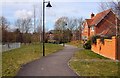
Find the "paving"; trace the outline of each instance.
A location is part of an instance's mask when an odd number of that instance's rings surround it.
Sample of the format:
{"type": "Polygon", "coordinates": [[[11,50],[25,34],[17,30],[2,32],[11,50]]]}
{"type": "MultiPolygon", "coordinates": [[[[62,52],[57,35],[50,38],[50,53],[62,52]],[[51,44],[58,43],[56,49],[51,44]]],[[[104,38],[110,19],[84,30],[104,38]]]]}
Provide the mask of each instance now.
{"type": "Polygon", "coordinates": [[[68,62],[76,51],[78,50],[78,48],[74,46],[66,45],[65,45],[64,49],[55,53],[49,55],[41,58],[32,62],[22,66],[22,67],[18,73],[17,76],[77,76],[77,74],[71,70],[69,66],[68,67],[68,62]]]}

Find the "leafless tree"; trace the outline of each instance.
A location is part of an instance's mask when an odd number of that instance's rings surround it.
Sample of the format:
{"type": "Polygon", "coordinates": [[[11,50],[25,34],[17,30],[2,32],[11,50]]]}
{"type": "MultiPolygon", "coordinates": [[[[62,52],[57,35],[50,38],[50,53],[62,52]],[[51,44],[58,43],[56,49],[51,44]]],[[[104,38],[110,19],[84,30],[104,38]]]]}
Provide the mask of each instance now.
{"type": "Polygon", "coordinates": [[[2,16],[0,18],[0,25],[2,28],[2,30],[7,30],[7,29],[10,24],[6,18],[2,16]]]}
{"type": "Polygon", "coordinates": [[[3,43],[9,41],[7,40],[8,38],[7,34],[8,36],[7,32],[8,33],[7,29],[10,24],[6,18],[2,16],[0,18],[0,25],[2,32],[1,36],[2,34],[2,40],[1,40],[3,43]]]}
{"type": "Polygon", "coordinates": [[[22,33],[26,33],[30,32],[30,30],[32,27],[32,19],[30,18],[26,18],[28,19],[17,19],[17,22],[16,20],[15,24],[19,29],[22,33]]]}
{"type": "Polygon", "coordinates": [[[62,41],[62,43],[64,39],[65,40],[64,38],[66,37],[64,37],[66,32],[65,32],[68,27],[67,28],[68,25],[67,24],[69,19],[67,18],[69,17],[61,17],[57,19],[55,23],[55,30],[54,28],[55,32],[56,35],[54,37],[55,40],[62,41]]]}
{"type": "Polygon", "coordinates": [[[0,24],[0,44],[2,41],[2,26],[0,24]]]}
{"type": "Polygon", "coordinates": [[[33,5],[33,9],[34,19],[34,32],[36,32],[36,7],[37,6],[33,5]]]}
{"type": "Polygon", "coordinates": [[[55,23],[55,29],[58,30],[64,30],[62,29],[67,27],[68,19],[69,21],[68,17],[61,17],[58,19],[57,20],[55,23]],[[64,26],[64,27],[63,28],[63,26],[64,26]]]}
{"type": "Polygon", "coordinates": [[[73,33],[73,30],[76,30],[78,25],[76,24],[78,24],[78,20],[75,18],[71,18],[70,20],[69,18],[68,27],[73,33]]]}
{"type": "Polygon", "coordinates": [[[73,40],[80,40],[81,39],[81,35],[82,29],[83,18],[82,17],[80,18],[72,18],[69,20],[68,27],[72,32],[73,34],[73,40]]]}
{"type": "MultiPolygon", "coordinates": [[[[60,30],[56,32],[59,33],[57,32],[62,33],[62,29],[63,30],[65,31],[64,36],[65,34],[65,38],[66,36],[68,41],[71,40],[71,39],[73,35],[74,40],[80,40],[81,36],[81,29],[83,21],[83,20],[82,16],[81,18],[70,18],[66,17],[62,17],[58,19],[55,23],[55,30],[60,30]]],[[[58,37],[60,37],[59,35],[58,37]]]]}
{"type": "Polygon", "coordinates": [[[99,11],[104,11],[104,10],[112,8],[115,13],[119,16],[120,16],[120,1],[118,0],[115,2],[116,1],[106,2],[108,1],[104,2],[100,2],[99,5],[99,11]]]}
{"type": "Polygon", "coordinates": [[[39,41],[42,42],[42,33],[43,35],[42,30],[42,26],[40,25],[38,26],[37,27],[37,31],[36,31],[38,38],[39,36],[39,41]]]}
{"type": "Polygon", "coordinates": [[[82,37],[81,34],[82,36],[83,25],[82,27],[84,19],[82,17],[78,19],[78,22],[79,24],[77,28],[79,30],[77,30],[79,35],[77,36],[79,41],[80,39],[81,41],[82,37]]]}

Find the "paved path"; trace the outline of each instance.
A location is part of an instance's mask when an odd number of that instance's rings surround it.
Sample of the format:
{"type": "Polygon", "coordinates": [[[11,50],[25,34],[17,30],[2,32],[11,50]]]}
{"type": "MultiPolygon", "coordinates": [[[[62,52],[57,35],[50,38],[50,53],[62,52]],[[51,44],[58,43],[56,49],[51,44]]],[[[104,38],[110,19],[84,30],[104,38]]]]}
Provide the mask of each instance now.
{"type": "Polygon", "coordinates": [[[64,49],[60,51],[47,56],[43,57],[42,58],[28,64],[24,65],[20,71],[19,71],[17,76],[78,76],[69,68],[68,63],[69,59],[70,60],[74,53],[74,52],[78,50],[76,47],[68,45],[66,45],[64,49]]]}

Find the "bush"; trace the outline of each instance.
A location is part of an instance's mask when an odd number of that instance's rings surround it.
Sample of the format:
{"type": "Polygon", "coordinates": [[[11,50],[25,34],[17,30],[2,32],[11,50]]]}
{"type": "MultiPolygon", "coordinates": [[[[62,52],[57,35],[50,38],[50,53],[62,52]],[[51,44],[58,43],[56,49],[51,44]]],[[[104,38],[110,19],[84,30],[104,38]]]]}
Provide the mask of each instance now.
{"type": "Polygon", "coordinates": [[[109,36],[102,36],[100,39],[101,43],[104,44],[104,40],[107,39],[111,39],[113,37],[109,36]]]}
{"type": "Polygon", "coordinates": [[[111,36],[106,36],[94,35],[96,36],[92,36],[91,41],[92,44],[96,44],[97,43],[97,39],[100,39],[101,43],[104,44],[104,39],[111,39],[111,36]]]}
{"type": "Polygon", "coordinates": [[[97,43],[97,39],[101,37],[97,35],[93,36],[92,35],[91,42],[92,44],[96,44],[97,43]]]}
{"type": "Polygon", "coordinates": [[[91,40],[88,40],[83,46],[83,48],[87,49],[91,49],[91,40]]]}

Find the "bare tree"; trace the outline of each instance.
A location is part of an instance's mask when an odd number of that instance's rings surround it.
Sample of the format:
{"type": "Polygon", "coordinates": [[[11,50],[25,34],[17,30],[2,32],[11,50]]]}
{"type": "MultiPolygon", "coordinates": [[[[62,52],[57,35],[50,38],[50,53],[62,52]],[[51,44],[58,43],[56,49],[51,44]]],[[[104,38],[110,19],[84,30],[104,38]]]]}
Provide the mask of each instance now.
{"type": "Polygon", "coordinates": [[[82,16],[81,18],[73,18],[69,20],[68,27],[71,31],[73,34],[73,40],[80,40],[81,38],[81,33],[82,29],[81,31],[82,27],[81,29],[83,21],[83,20],[82,16]]]}
{"type": "Polygon", "coordinates": [[[100,2],[99,5],[99,11],[104,11],[104,10],[112,8],[115,13],[120,16],[120,1],[118,0],[115,2],[116,1],[106,2],[100,2]]]}
{"type": "Polygon", "coordinates": [[[2,25],[0,25],[0,44],[2,41],[2,25]]]}
{"type": "Polygon", "coordinates": [[[55,30],[54,28],[55,32],[56,36],[55,34],[54,39],[59,41],[62,42],[64,42],[62,41],[66,39],[64,39],[65,37],[64,36],[66,35],[64,35],[68,25],[67,26],[68,21],[68,17],[61,17],[58,19],[57,20],[55,23],[55,30]]]}
{"type": "Polygon", "coordinates": [[[16,20],[15,24],[19,29],[22,33],[26,33],[30,32],[30,30],[32,27],[32,19],[30,18],[26,18],[28,19],[17,19],[17,22],[16,20]]]}
{"type": "Polygon", "coordinates": [[[66,26],[65,25],[67,25],[69,19],[67,18],[69,17],[61,17],[58,19],[57,20],[55,23],[55,29],[58,30],[63,30],[63,27],[64,25],[65,27],[64,28],[66,28],[66,26]]]}
{"type": "Polygon", "coordinates": [[[0,25],[2,28],[2,30],[7,30],[7,29],[10,24],[6,18],[2,16],[0,18],[0,25]]]}
{"type": "Polygon", "coordinates": [[[84,19],[82,17],[78,19],[78,23],[79,23],[78,27],[78,31],[77,29],[79,35],[77,36],[79,41],[80,40],[82,39],[82,35],[81,37],[82,33],[83,25],[82,27],[84,19]]]}
{"type": "MultiPolygon", "coordinates": [[[[81,29],[83,21],[83,20],[82,16],[81,18],[70,18],[66,17],[62,17],[58,19],[55,23],[55,30],[58,30],[56,31],[57,33],[58,34],[63,33],[63,29],[64,31],[64,35],[67,41],[70,41],[72,38],[73,36],[74,40],[80,40],[81,38],[81,31],[82,27],[81,29]]],[[[59,41],[61,39],[60,35],[57,37],[59,41]]]]}
{"type": "Polygon", "coordinates": [[[41,20],[42,14],[40,14],[40,19],[39,17],[37,21],[38,23],[36,28],[37,38],[39,37],[39,40],[38,41],[42,42],[42,37],[43,33],[42,28],[42,18],[41,20]]]}
{"type": "Polygon", "coordinates": [[[34,34],[36,31],[36,9],[35,5],[33,5],[34,13],[33,11],[34,17],[34,34]]]}
{"type": "Polygon", "coordinates": [[[71,18],[73,19],[69,19],[68,27],[72,32],[76,29],[77,29],[78,24],[77,26],[78,22],[79,21],[75,18],[71,18]]]}
{"type": "Polygon", "coordinates": [[[42,42],[42,26],[40,25],[41,26],[37,26],[37,30],[36,31],[37,37],[36,38],[38,39],[36,40],[42,42]]]}
{"type": "Polygon", "coordinates": [[[0,16],[0,26],[2,30],[2,40],[0,40],[4,43],[8,41],[8,33],[7,29],[10,24],[6,18],[2,16],[1,18],[0,16]]]}

